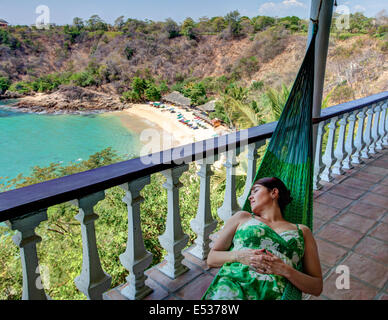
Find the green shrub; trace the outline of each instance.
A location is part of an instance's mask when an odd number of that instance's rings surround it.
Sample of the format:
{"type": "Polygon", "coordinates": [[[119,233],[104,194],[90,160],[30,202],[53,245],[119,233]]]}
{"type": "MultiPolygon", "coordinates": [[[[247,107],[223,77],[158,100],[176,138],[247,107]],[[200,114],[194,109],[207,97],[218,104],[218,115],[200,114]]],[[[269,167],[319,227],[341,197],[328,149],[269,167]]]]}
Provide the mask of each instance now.
{"type": "Polygon", "coordinates": [[[161,97],[161,94],[159,90],[155,85],[150,85],[145,91],[145,96],[147,100],[152,101],[160,101],[161,97]]]}
{"type": "Polygon", "coordinates": [[[132,102],[134,103],[141,102],[143,101],[141,96],[136,92],[132,90],[130,90],[122,93],[121,100],[125,102],[132,102]]]}
{"type": "Polygon", "coordinates": [[[254,81],[251,83],[250,90],[256,91],[257,90],[261,90],[264,86],[264,82],[262,81],[254,81]]]}
{"type": "Polygon", "coordinates": [[[21,82],[14,83],[10,86],[8,90],[12,92],[17,92],[23,94],[25,94],[31,92],[31,86],[26,82],[21,81],[21,82]]]}
{"type": "Polygon", "coordinates": [[[5,77],[0,77],[0,94],[4,93],[10,86],[10,84],[11,84],[9,79],[5,77]]]}
{"type": "Polygon", "coordinates": [[[70,79],[74,84],[79,86],[84,87],[95,85],[97,84],[96,80],[95,80],[94,76],[87,71],[83,71],[83,72],[76,73],[72,75],[70,79]]]}
{"type": "Polygon", "coordinates": [[[186,97],[190,98],[193,104],[195,105],[199,105],[203,104],[207,102],[206,90],[204,84],[201,82],[190,82],[183,87],[182,92],[186,97]]]}

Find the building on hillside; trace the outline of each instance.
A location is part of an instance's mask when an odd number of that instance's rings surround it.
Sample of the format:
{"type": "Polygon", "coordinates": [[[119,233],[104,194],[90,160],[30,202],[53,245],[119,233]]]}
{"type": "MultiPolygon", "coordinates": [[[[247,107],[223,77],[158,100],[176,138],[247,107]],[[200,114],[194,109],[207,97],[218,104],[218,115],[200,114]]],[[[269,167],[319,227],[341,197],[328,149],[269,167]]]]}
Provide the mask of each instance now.
{"type": "Polygon", "coordinates": [[[0,19],[0,27],[7,27],[8,26],[8,22],[2,19],[0,19]]]}
{"type": "Polygon", "coordinates": [[[169,103],[180,106],[187,107],[191,106],[191,99],[185,97],[180,93],[176,91],[173,91],[173,92],[166,95],[162,97],[162,101],[166,103],[169,103]]]}

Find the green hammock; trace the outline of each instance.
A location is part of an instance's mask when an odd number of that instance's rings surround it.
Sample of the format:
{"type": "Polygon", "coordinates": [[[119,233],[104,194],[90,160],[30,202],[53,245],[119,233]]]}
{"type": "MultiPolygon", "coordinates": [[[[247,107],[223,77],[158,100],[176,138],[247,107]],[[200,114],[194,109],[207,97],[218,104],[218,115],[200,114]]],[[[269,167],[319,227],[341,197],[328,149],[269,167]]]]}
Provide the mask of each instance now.
{"type": "MultiPolygon", "coordinates": [[[[264,177],[276,177],[282,180],[290,191],[293,201],[288,205],[283,213],[284,218],[292,223],[305,224],[312,230],[313,203],[313,159],[312,136],[312,114],[314,79],[315,42],[317,31],[317,23],[314,23],[313,34],[310,44],[289,96],[283,110],[275,130],[257,171],[254,181],[264,177]]],[[[301,291],[288,282],[282,297],[283,300],[299,300],[303,297],[301,291]]],[[[244,211],[252,212],[248,198],[247,198],[243,207],[244,211]]],[[[301,272],[303,268],[301,264],[298,268],[301,272]]]]}

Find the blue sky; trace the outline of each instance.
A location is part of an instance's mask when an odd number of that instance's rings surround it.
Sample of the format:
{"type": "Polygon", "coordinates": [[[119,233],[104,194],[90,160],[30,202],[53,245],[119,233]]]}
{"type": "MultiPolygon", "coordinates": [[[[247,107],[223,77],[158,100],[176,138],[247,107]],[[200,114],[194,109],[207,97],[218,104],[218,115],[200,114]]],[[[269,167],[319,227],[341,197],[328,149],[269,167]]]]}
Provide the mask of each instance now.
{"type": "MultiPolygon", "coordinates": [[[[113,23],[116,18],[123,15],[127,18],[146,19],[158,21],[163,21],[170,17],[177,21],[182,21],[189,16],[196,20],[200,17],[222,16],[233,10],[237,10],[243,15],[251,17],[259,15],[281,16],[296,15],[302,18],[307,18],[310,11],[310,0],[189,0],[93,0],[0,0],[0,18],[7,20],[11,24],[35,24],[38,15],[35,11],[39,5],[46,5],[50,10],[50,22],[58,24],[71,24],[74,17],[89,18],[92,14],[97,14],[107,22],[113,23]]],[[[384,9],[388,12],[388,0],[337,0],[338,5],[346,5],[351,12],[361,11],[367,16],[373,16],[378,12],[384,9]]]]}

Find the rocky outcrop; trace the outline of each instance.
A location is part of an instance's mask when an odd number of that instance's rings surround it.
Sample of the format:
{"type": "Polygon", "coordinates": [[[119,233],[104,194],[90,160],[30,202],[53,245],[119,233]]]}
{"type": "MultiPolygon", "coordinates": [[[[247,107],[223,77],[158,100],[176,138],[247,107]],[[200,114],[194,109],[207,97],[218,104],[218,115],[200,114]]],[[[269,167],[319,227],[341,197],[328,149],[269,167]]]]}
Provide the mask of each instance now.
{"type": "Polygon", "coordinates": [[[76,86],[62,85],[54,93],[38,93],[33,96],[22,97],[16,102],[10,105],[24,111],[26,110],[41,113],[70,113],[91,112],[96,111],[103,112],[122,110],[131,106],[120,101],[120,96],[118,95],[106,94],[89,89],[76,86]]]}

